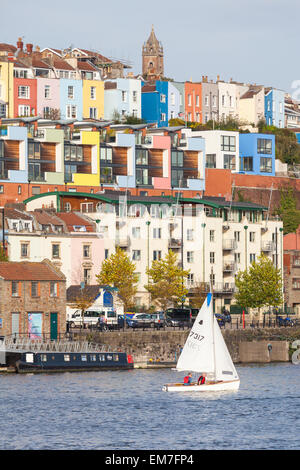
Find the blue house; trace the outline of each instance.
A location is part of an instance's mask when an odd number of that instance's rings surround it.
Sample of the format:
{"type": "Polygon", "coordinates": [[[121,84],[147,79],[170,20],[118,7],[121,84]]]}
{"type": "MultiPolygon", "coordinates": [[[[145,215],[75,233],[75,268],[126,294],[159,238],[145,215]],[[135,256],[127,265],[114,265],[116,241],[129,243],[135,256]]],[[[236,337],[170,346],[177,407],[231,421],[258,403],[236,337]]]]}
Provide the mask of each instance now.
{"type": "Polygon", "coordinates": [[[251,133],[239,134],[240,173],[243,173],[256,175],[275,176],[275,136],[270,134],[251,133]]]}
{"type": "Polygon", "coordinates": [[[265,114],[266,124],[270,126],[275,126],[279,128],[283,128],[285,124],[284,108],[285,96],[284,91],[272,88],[265,88],[265,114]]]}
{"type": "Polygon", "coordinates": [[[168,126],[168,88],[169,82],[165,81],[156,81],[155,84],[143,84],[142,89],[142,118],[148,123],[155,123],[159,127],[163,127],[168,126]]]}
{"type": "Polygon", "coordinates": [[[60,79],[60,105],[61,119],[73,119],[82,120],[83,106],[83,101],[82,80],[72,79],[60,79]]]}

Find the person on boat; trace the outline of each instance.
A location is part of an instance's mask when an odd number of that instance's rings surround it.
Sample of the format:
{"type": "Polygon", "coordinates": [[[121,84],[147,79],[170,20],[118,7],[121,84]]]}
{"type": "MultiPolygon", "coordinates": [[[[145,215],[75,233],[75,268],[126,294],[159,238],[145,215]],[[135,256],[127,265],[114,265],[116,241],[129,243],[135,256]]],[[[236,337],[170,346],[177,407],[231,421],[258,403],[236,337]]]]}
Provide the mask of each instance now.
{"type": "Polygon", "coordinates": [[[205,384],[206,376],[204,373],[199,376],[197,384],[200,385],[201,385],[205,384]]]}
{"type": "Polygon", "coordinates": [[[193,373],[190,373],[184,377],[184,385],[189,385],[191,384],[192,374],[193,373]]]}

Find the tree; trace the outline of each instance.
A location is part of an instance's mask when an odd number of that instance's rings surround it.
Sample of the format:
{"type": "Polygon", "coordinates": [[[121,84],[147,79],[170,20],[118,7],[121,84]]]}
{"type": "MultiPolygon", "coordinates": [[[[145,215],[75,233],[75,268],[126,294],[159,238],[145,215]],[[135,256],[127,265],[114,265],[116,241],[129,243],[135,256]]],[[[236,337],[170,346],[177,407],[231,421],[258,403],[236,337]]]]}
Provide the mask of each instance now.
{"type": "Polygon", "coordinates": [[[178,265],[177,256],[173,251],[170,250],[164,259],[153,261],[150,269],[146,271],[149,277],[149,283],[144,287],[151,295],[151,299],[160,306],[163,311],[170,305],[181,303],[183,298],[185,297],[189,290],[185,287],[185,281],[189,272],[188,270],[184,270],[178,265]]]}
{"type": "Polygon", "coordinates": [[[282,219],[283,223],[284,234],[291,233],[296,231],[300,223],[300,212],[297,208],[297,201],[292,187],[288,186],[289,187],[284,187],[280,188],[280,203],[279,207],[275,210],[275,214],[279,216],[282,219]]]}
{"type": "Polygon", "coordinates": [[[124,311],[126,312],[130,306],[132,306],[134,302],[134,296],[137,290],[138,275],[135,272],[135,264],[131,262],[128,256],[121,248],[117,247],[117,251],[102,263],[101,272],[96,276],[97,282],[101,285],[107,285],[118,289],[118,295],[124,304],[124,311]]]}
{"type": "Polygon", "coordinates": [[[1,261],[4,262],[8,261],[8,256],[7,256],[5,251],[1,245],[0,250],[0,263],[1,261]]]}
{"type": "Polygon", "coordinates": [[[74,300],[73,301],[74,307],[80,310],[81,312],[81,317],[82,329],[84,326],[84,313],[94,302],[95,298],[95,294],[90,290],[90,286],[86,285],[85,287],[81,288],[79,292],[75,296],[74,300]]]}
{"type": "Polygon", "coordinates": [[[262,254],[258,259],[258,262],[253,262],[249,268],[244,271],[239,271],[236,277],[235,283],[237,290],[235,297],[237,304],[243,307],[256,308],[275,306],[281,305],[283,300],[282,295],[282,278],[281,271],[275,267],[271,259],[262,254]]]}
{"type": "Polygon", "coordinates": [[[189,294],[190,304],[192,308],[196,308],[200,309],[206,298],[207,294],[207,284],[204,282],[196,282],[193,288],[191,289],[189,294]]]}

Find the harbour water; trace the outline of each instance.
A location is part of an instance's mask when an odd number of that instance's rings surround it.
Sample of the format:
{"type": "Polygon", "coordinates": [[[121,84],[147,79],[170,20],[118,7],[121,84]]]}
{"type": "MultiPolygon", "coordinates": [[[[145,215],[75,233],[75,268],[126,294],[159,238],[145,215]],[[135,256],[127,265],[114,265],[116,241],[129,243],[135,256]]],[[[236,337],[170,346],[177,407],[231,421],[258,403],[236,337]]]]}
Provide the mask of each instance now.
{"type": "Polygon", "coordinates": [[[237,367],[241,380],[239,392],[206,393],[167,393],[160,390],[164,383],[180,379],[183,375],[169,369],[120,371],[25,375],[0,375],[1,400],[0,405],[0,450],[15,450],[77,449],[82,450],[94,449],[121,450],[167,449],[171,450],[226,449],[300,449],[300,365],[286,364],[250,365],[237,367]]]}

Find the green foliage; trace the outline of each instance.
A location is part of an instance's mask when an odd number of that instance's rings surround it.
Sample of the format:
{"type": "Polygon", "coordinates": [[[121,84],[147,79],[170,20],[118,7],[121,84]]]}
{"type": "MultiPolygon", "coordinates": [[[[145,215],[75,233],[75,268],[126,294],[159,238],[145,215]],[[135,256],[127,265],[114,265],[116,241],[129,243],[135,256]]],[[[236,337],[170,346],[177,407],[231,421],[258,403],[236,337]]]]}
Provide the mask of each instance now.
{"type": "Polygon", "coordinates": [[[237,290],[235,295],[236,303],[242,307],[259,308],[266,306],[278,306],[282,304],[282,279],[280,270],[274,266],[272,260],[264,255],[260,255],[258,262],[253,262],[250,267],[250,268],[244,271],[239,271],[236,277],[235,283],[237,290]]]}
{"type": "Polygon", "coordinates": [[[177,256],[173,251],[170,250],[164,259],[153,261],[150,269],[146,271],[149,276],[149,284],[145,285],[145,289],[151,294],[151,298],[163,311],[170,305],[181,303],[181,299],[187,295],[188,291],[185,287],[185,281],[190,270],[184,270],[178,265],[177,256]]]}
{"type": "Polygon", "coordinates": [[[137,117],[132,114],[133,115],[130,115],[126,116],[124,123],[129,125],[142,124],[146,123],[147,122],[143,119],[137,117]]]}
{"type": "Polygon", "coordinates": [[[9,261],[8,257],[5,252],[5,249],[4,251],[2,245],[0,248],[0,262],[4,262],[9,261]]]}
{"type": "Polygon", "coordinates": [[[280,204],[278,208],[273,212],[277,215],[282,219],[283,223],[284,234],[295,232],[298,227],[300,223],[300,212],[297,208],[297,202],[293,187],[288,186],[280,188],[280,204]]]}
{"type": "Polygon", "coordinates": [[[135,264],[131,262],[127,254],[123,250],[118,247],[115,253],[103,262],[102,265],[100,274],[96,276],[98,283],[102,285],[108,285],[117,288],[119,297],[123,302],[125,311],[134,304],[134,296],[137,290],[138,275],[135,272],[135,264]]]}
{"type": "Polygon", "coordinates": [[[258,124],[258,129],[260,133],[271,134],[275,135],[275,157],[285,163],[292,164],[296,164],[300,163],[300,146],[297,141],[295,133],[285,128],[278,128],[274,126],[267,126],[264,120],[261,120],[258,124]]]}

